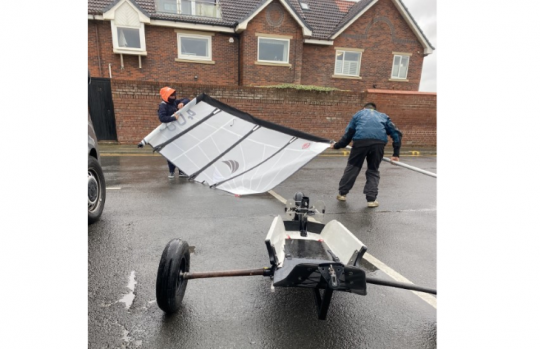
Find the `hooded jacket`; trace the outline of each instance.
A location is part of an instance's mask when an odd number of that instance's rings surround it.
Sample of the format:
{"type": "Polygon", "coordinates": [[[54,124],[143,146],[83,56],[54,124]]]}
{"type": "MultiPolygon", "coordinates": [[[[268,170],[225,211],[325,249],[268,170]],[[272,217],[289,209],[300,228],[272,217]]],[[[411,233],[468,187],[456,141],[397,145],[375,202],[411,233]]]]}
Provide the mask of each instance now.
{"type": "Polygon", "coordinates": [[[173,114],[178,111],[178,104],[183,103],[185,106],[190,100],[185,98],[181,99],[175,99],[172,103],[168,99],[172,94],[176,92],[175,90],[169,87],[165,87],[160,90],[160,94],[162,99],[161,103],[159,104],[158,113],[159,120],[163,123],[168,123],[176,120],[173,114]]]}
{"type": "Polygon", "coordinates": [[[399,157],[399,153],[401,145],[402,134],[386,114],[377,111],[373,109],[364,108],[355,114],[346,128],[344,136],[334,145],[335,149],[343,148],[349,144],[352,139],[354,145],[383,144],[388,143],[388,135],[392,138],[394,151],[393,156],[399,157]]]}

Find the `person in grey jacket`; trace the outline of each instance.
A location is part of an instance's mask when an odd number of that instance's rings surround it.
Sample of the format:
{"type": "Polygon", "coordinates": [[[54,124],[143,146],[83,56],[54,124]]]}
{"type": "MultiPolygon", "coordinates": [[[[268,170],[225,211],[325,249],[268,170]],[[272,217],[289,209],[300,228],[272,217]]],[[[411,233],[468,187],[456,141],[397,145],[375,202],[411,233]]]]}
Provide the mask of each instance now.
{"type": "Polygon", "coordinates": [[[378,193],[378,188],[380,177],[378,169],[383,158],[385,145],[388,143],[388,135],[393,139],[393,155],[390,160],[399,161],[399,155],[402,134],[386,114],[377,111],[375,103],[367,103],[362,110],[358,111],[352,118],[346,129],[343,137],[338,142],[332,143],[330,147],[337,149],[346,147],[352,140],[353,144],[344,173],[339,183],[339,193],[336,198],[341,201],[346,201],[346,196],[352,188],[361,169],[365,159],[367,160],[366,181],[363,192],[366,196],[367,206],[371,208],[379,206],[379,204],[376,200],[378,193]]]}

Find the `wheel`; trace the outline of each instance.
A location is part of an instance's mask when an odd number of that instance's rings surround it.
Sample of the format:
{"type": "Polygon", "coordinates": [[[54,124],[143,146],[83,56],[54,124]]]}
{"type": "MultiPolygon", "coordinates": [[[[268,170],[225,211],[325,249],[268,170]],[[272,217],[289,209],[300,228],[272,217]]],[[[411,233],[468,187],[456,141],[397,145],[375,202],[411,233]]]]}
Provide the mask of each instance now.
{"type": "Polygon", "coordinates": [[[189,271],[190,263],[190,255],[188,243],[179,239],[173,239],[166,246],[162,254],[157,274],[156,289],[156,297],[158,306],[166,313],[172,313],[177,312],[184,296],[188,281],[183,279],[182,274],[189,271]]]}
{"type": "Polygon", "coordinates": [[[106,196],[106,190],[105,181],[102,169],[96,158],[89,156],[88,159],[88,223],[91,224],[99,220],[104,208],[106,196]]]}

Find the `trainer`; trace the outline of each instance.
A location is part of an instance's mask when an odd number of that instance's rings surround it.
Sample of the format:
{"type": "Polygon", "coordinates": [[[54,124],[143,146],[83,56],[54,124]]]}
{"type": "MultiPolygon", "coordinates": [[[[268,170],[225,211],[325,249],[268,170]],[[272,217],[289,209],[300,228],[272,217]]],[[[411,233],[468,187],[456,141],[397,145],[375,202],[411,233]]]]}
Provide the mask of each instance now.
{"type": "Polygon", "coordinates": [[[378,169],[384,155],[384,148],[388,141],[389,134],[393,141],[393,155],[390,160],[399,161],[399,156],[402,134],[386,114],[377,111],[375,103],[371,103],[364,104],[364,109],[357,112],[352,118],[345,130],[344,136],[337,143],[332,143],[330,147],[337,149],[346,147],[352,140],[353,144],[344,173],[339,183],[339,192],[337,199],[341,201],[346,201],[346,196],[353,187],[357,177],[361,170],[364,160],[367,159],[368,168],[366,172],[366,181],[363,192],[366,196],[367,206],[371,208],[379,206],[379,204],[376,200],[378,193],[378,188],[380,177],[378,169]]]}

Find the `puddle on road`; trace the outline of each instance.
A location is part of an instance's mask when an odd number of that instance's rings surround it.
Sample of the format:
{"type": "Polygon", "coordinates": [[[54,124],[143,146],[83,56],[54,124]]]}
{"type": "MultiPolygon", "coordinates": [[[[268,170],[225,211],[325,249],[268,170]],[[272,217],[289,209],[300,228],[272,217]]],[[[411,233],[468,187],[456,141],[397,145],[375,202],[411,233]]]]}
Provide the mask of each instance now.
{"type": "Polygon", "coordinates": [[[134,300],[135,296],[134,292],[135,288],[135,284],[137,283],[135,280],[135,271],[132,271],[130,275],[127,287],[132,291],[122,297],[118,302],[121,302],[125,303],[126,310],[130,308],[134,300]]]}

